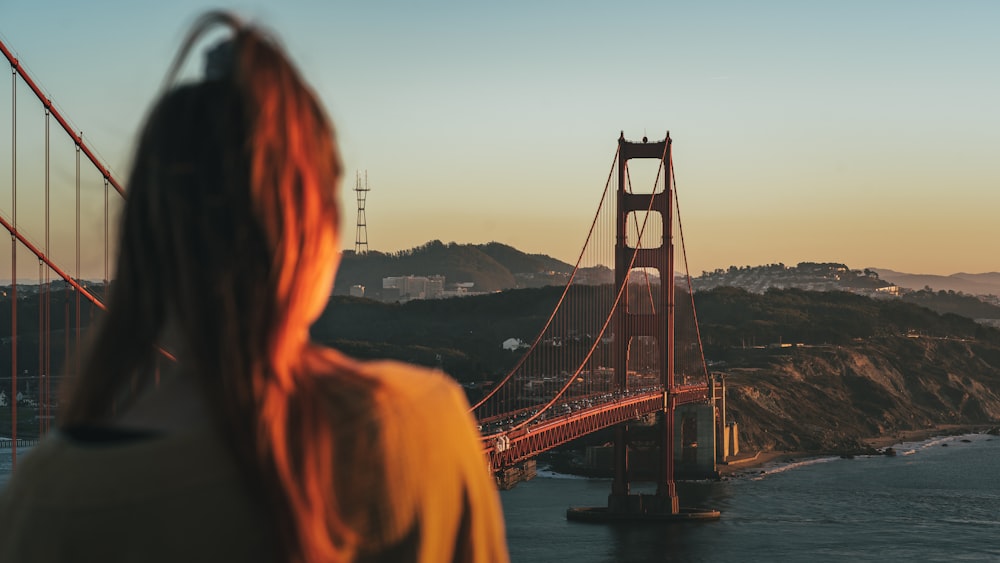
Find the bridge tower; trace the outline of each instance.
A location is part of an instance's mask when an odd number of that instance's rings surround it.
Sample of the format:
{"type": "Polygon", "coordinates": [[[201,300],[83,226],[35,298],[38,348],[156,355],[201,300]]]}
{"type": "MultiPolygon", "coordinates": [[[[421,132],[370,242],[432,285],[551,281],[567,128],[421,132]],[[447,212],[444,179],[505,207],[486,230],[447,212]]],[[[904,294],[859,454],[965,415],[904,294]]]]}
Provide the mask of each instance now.
{"type": "Polygon", "coordinates": [[[626,302],[615,311],[615,356],[614,375],[617,389],[628,391],[627,362],[630,345],[641,336],[654,339],[659,379],[665,390],[663,423],[659,443],[661,460],[655,497],[631,495],[628,463],[629,423],[616,426],[614,446],[614,478],[609,499],[609,513],[649,512],[675,514],[680,513],[673,475],[674,407],[670,392],[674,385],[674,282],[672,226],[671,141],[668,133],[664,140],[657,142],[633,142],[626,140],[623,133],[619,136],[615,269],[616,289],[628,283],[629,273],[641,269],[654,269],[660,276],[658,307],[648,311],[632,311],[626,302]],[[663,179],[663,190],[655,193],[631,193],[628,188],[627,164],[630,159],[658,159],[660,167],[659,174],[663,179]],[[652,224],[654,213],[660,216],[663,234],[658,247],[643,247],[639,235],[634,243],[638,248],[629,245],[627,234],[628,225],[640,222],[632,213],[650,213],[645,221],[652,224]]]}
{"type": "Polygon", "coordinates": [[[660,142],[630,142],[622,134],[619,138],[615,260],[616,289],[622,291],[623,298],[614,311],[614,387],[620,392],[629,391],[629,352],[636,353],[635,345],[655,341],[656,374],[663,389],[662,423],[658,430],[659,469],[655,494],[633,494],[630,490],[629,445],[629,422],[615,426],[614,453],[614,476],[607,508],[570,508],[566,518],[592,522],[632,520],[709,520],[721,517],[717,510],[680,508],[674,478],[674,422],[679,390],[674,381],[674,323],[675,307],[671,143],[669,134],[660,142]],[[639,159],[658,159],[662,190],[651,193],[634,193],[630,191],[627,170],[628,160],[639,159]],[[629,274],[652,271],[659,275],[658,301],[649,295],[648,307],[629,302],[629,274]],[[655,222],[660,221],[661,239],[655,245],[655,222]],[[630,224],[636,235],[633,244],[629,242],[630,224]]]}

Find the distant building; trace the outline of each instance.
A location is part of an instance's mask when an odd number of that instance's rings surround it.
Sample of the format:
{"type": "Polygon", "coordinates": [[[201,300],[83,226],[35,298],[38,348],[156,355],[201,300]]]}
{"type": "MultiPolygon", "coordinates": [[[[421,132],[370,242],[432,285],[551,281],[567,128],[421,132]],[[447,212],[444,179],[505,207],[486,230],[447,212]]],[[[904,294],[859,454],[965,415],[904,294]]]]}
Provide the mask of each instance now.
{"type": "Polygon", "coordinates": [[[900,294],[900,288],[895,285],[890,285],[888,286],[875,288],[876,294],[887,295],[898,297],[900,294]]]}
{"type": "Polygon", "coordinates": [[[365,297],[365,286],[358,284],[350,286],[349,295],[352,297],[365,297]]]}
{"type": "Polygon", "coordinates": [[[528,348],[530,346],[522,340],[515,338],[509,338],[503,342],[501,346],[504,350],[513,351],[524,348],[528,348]]]}
{"type": "Polygon", "coordinates": [[[387,290],[394,289],[398,291],[399,301],[405,301],[415,299],[431,299],[440,298],[444,291],[445,277],[440,275],[434,275],[430,276],[407,276],[389,277],[383,278],[383,290],[387,290]]]}

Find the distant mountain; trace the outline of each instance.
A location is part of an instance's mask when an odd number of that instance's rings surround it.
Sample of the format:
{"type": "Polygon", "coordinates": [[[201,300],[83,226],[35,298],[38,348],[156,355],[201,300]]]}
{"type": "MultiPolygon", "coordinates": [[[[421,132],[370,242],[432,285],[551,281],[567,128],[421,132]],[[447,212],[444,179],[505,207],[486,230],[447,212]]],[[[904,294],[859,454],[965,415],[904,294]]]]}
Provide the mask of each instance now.
{"type": "Polygon", "coordinates": [[[995,326],[1000,326],[1000,301],[995,298],[988,302],[984,298],[951,290],[916,290],[906,290],[901,293],[901,300],[922,306],[942,314],[951,313],[986,322],[995,326]]]}
{"type": "Polygon", "coordinates": [[[383,278],[410,276],[444,276],[447,285],[459,283],[473,283],[473,292],[491,292],[514,288],[564,284],[573,266],[545,255],[524,253],[510,246],[495,242],[480,245],[448,243],[435,240],[411,249],[392,253],[372,251],[362,254],[344,251],[334,290],[335,295],[347,295],[353,285],[366,286],[366,296],[377,299],[381,298],[383,278]]]}
{"type": "Polygon", "coordinates": [[[1000,272],[982,273],[978,274],[958,273],[947,276],[926,274],[913,274],[884,269],[871,268],[882,279],[893,283],[901,287],[916,290],[920,290],[929,287],[935,290],[940,290],[960,292],[972,295],[989,295],[1000,296],[1000,272]]]}
{"type": "Polygon", "coordinates": [[[950,276],[914,275],[879,269],[850,270],[845,264],[804,262],[790,268],[780,263],[761,266],[732,267],[703,273],[693,280],[696,290],[703,291],[719,287],[737,287],[753,293],[762,293],[776,289],[794,288],[815,291],[843,291],[877,297],[895,297],[928,308],[941,314],[952,313],[996,325],[1000,324],[1000,299],[986,295],[1000,295],[1000,273],[974,274],[957,274],[950,276]],[[925,286],[930,286],[932,290],[924,290],[925,286]]]}

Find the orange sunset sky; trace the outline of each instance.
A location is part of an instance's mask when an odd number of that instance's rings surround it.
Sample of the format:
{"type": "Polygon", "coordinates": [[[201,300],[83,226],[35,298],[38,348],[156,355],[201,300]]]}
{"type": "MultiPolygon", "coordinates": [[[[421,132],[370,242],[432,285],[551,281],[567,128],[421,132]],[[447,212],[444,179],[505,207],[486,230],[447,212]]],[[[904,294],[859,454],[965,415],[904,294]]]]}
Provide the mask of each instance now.
{"type": "MultiPolygon", "coordinates": [[[[244,2],[229,5],[275,30],[328,107],[337,128],[351,188],[355,170],[368,170],[371,188],[367,204],[368,238],[372,250],[395,251],[433,240],[480,243],[493,240],[574,262],[600,197],[619,135],[657,140],[670,130],[692,273],[735,265],[827,260],[924,274],[998,271],[1000,191],[1000,74],[998,70],[1000,4],[995,2],[849,1],[839,2],[508,2],[491,5],[451,2],[244,2]]],[[[120,179],[127,171],[135,132],[187,27],[202,10],[202,2],[183,0],[151,4],[101,0],[85,3],[41,0],[0,4],[0,36],[120,179]]],[[[19,85],[18,110],[18,222],[40,239],[38,224],[41,106],[19,85]]],[[[0,210],[10,216],[10,85],[0,88],[0,210]]],[[[53,206],[53,253],[71,257],[72,195],[53,206]]],[[[103,188],[98,177],[86,179],[85,229],[103,229],[103,188]]],[[[53,150],[53,182],[73,183],[73,146],[63,138],[53,150]]],[[[343,192],[345,248],[354,245],[355,194],[343,192]]],[[[103,262],[103,242],[87,243],[83,269],[97,272],[103,262]]],[[[38,264],[26,255],[23,267],[32,273],[38,264]]]]}

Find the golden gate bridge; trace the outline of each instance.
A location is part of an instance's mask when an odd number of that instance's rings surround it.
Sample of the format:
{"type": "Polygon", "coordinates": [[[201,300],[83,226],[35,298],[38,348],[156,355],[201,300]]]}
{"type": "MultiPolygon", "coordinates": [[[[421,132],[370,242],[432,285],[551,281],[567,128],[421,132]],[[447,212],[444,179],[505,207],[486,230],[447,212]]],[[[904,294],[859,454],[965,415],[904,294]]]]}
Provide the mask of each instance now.
{"type": "MultiPolygon", "coordinates": [[[[608,507],[568,512],[574,518],[714,518],[719,512],[681,510],[674,485],[674,454],[680,434],[674,423],[677,406],[710,401],[715,396],[700,342],[689,275],[675,278],[675,238],[681,242],[681,256],[686,264],[669,133],[660,142],[628,141],[622,133],[587,237],[558,303],[512,370],[493,385],[472,408],[491,470],[498,473],[558,446],[605,428],[614,428],[614,477],[608,507]],[[659,414],[657,490],[654,495],[635,495],[630,492],[630,422],[659,414]],[[639,160],[656,163],[653,181],[633,184],[628,163],[639,160]],[[613,283],[593,283],[594,271],[613,275],[613,283]]],[[[9,445],[16,465],[17,448],[26,438],[18,436],[18,391],[38,422],[34,439],[49,431],[54,415],[54,367],[73,375],[84,329],[82,323],[103,309],[108,289],[113,225],[111,220],[127,193],[2,41],[0,48],[11,65],[10,111],[0,144],[10,156],[5,165],[0,158],[0,174],[9,178],[9,199],[0,191],[0,223],[11,236],[9,293],[0,303],[0,318],[9,318],[9,335],[0,345],[0,379],[10,391],[9,445]],[[95,284],[93,266],[85,276],[81,265],[86,251],[89,265],[103,257],[103,277],[95,284]],[[37,283],[29,283],[35,272],[25,276],[25,263],[37,267],[37,283]],[[34,314],[18,317],[19,306],[26,306],[34,314]]]]}

